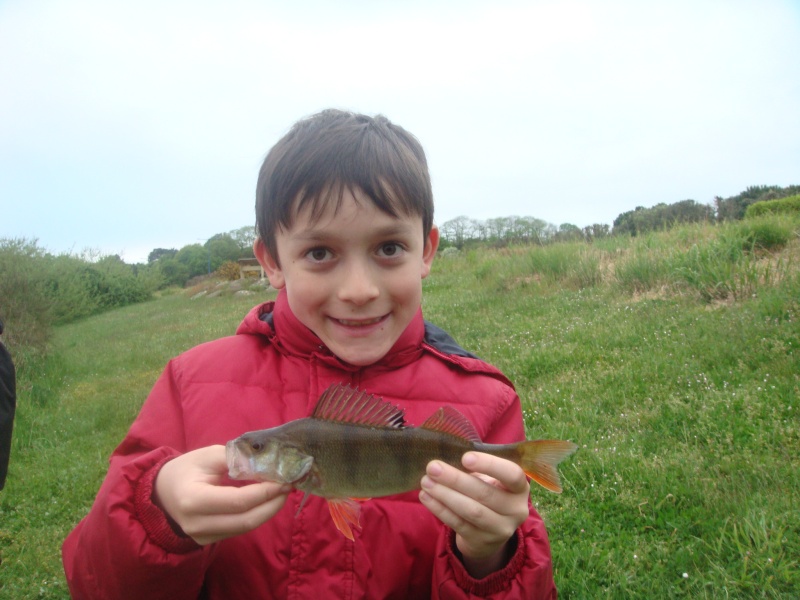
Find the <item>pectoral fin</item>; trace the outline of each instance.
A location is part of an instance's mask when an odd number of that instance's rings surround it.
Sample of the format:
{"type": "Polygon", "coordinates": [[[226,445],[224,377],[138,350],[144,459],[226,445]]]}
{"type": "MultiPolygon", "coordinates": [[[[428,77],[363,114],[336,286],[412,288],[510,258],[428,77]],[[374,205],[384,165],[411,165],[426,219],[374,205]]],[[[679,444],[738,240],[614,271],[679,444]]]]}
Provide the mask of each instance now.
{"type": "Polygon", "coordinates": [[[354,541],[351,525],[360,529],[359,517],[361,508],[359,504],[352,499],[346,498],[341,499],[327,499],[328,507],[332,518],[338,530],[349,540],[354,541]]]}

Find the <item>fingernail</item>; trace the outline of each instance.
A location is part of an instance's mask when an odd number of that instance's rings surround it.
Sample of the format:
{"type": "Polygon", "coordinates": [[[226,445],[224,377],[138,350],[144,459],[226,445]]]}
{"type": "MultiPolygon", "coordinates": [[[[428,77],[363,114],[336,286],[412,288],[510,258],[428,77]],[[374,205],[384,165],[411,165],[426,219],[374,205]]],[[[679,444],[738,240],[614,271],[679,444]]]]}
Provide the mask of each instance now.
{"type": "Polygon", "coordinates": [[[469,468],[473,466],[477,463],[477,458],[474,453],[470,453],[465,454],[462,458],[462,462],[463,466],[469,468]]]}
{"type": "Polygon", "coordinates": [[[443,471],[442,465],[437,461],[432,461],[427,468],[427,473],[432,477],[437,477],[441,475],[443,471]]]}
{"type": "Polygon", "coordinates": [[[421,483],[421,487],[426,489],[430,489],[434,487],[434,483],[427,475],[422,477],[421,483]]]}

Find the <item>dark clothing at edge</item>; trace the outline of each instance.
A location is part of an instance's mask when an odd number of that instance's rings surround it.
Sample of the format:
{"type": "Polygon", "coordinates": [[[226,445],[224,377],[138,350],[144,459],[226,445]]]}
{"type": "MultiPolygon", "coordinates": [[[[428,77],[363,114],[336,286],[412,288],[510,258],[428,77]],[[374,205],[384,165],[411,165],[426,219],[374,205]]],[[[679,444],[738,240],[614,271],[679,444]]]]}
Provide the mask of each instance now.
{"type": "MultiPolygon", "coordinates": [[[[0,490],[4,488],[10,455],[12,431],[16,405],[16,380],[15,369],[9,352],[0,340],[0,490]]],[[[3,325],[0,320],[0,335],[3,331],[3,325]]]]}

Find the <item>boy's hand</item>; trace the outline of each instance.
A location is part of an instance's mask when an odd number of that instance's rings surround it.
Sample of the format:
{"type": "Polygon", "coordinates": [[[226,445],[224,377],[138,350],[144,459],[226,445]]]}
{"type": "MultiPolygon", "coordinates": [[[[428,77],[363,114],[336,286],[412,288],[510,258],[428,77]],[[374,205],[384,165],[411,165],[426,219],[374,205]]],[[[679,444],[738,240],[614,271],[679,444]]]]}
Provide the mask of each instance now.
{"type": "Polygon", "coordinates": [[[468,452],[462,457],[462,465],[473,474],[461,471],[438,460],[429,463],[421,484],[420,500],[434,515],[456,532],[456,544],[462,556],[467,571],[475,578],[481,578],[503,567],[509,559],[507,545],[516,530],[529,515],[528,502],[530,488],[526,476],[519,466],[510,461],[482,453],[468,452]]]}
{"type": "Polygon", "coordinates": [[[208,544],[252,530],[273,517],[285,503],[290,486],[270,482],[256,483],[240,487],[222,486],[227,470],[225,447],[220,445],[202,448],[186,453],[164,464],[156,478],[154,486],[153,500],[182,531],[200,545],[208,544]]]}

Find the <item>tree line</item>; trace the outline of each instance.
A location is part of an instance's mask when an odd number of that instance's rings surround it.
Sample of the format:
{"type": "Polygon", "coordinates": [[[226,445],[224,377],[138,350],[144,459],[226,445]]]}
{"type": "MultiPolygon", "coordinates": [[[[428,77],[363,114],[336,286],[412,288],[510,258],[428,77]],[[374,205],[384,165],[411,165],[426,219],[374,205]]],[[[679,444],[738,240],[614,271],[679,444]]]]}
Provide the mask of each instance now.
{"type": "Polygon", "coordinates": [[[569,222],[556,226],[541,219],[527,216],[515,216],[494,218],[481,221],[464,216],[460,216],[445,222],[439,227],[442,239],[441,248],[450,246],[458,248],[485,244],[496,247],[517,244],[542,244],[563,241],[590,241],[612,235],[629,235],[634,236],[670,228],[677,224],[700,222],[719,222],[743,219],[749,206],[757,203],[784,198],[800,194],[800,185],[785,186],[751,186],[739,194],[727,198],[715,197],[713,205],[699,203],[691,199],[679,201],[671,204],[661,203],[649,208],[638,206],[633,210],[622,213],[613,221],[613,226],[597,223],[582,228],[569,222]]]}
{"type": "MultiPolygon", "coordinates": [[[[43,353],[54,324],[66,323],[106,310],[149,299],[156,291],[169,287],[184,287],[195,278],[215,273],[238,277],[237,259],[251,258],[255,229],[249,226],[212,236],[202,244],[192,244],[179,248],[157,248],[151,251],[146,264],[127,264],[117,255],[101,256],[95,253],[53,255],[39,246],[37,240],[0,238],[0,316],[6,325],[5,338],[15,350],[15,358],[23,367],[30,358],[43,353]]],[[[717,222],[743,219],[746,214],[800,211],[800,186],[755,186],[729,198],[716,197],[712,206],[686,200],[667,205],[662,203],[649,208],[639,207],[618,216],[613,225],[597,224],[581,228],[567,222],[557,227],[537,218],[513,216],[480,221],[461,216],[441,224],[442,248],[483,245],[502,246],[513,244],[543,244],[561,241],[590,241],[611,235],[637,235],[670,227],[675,224],[702,221],[717,222]]]]}

